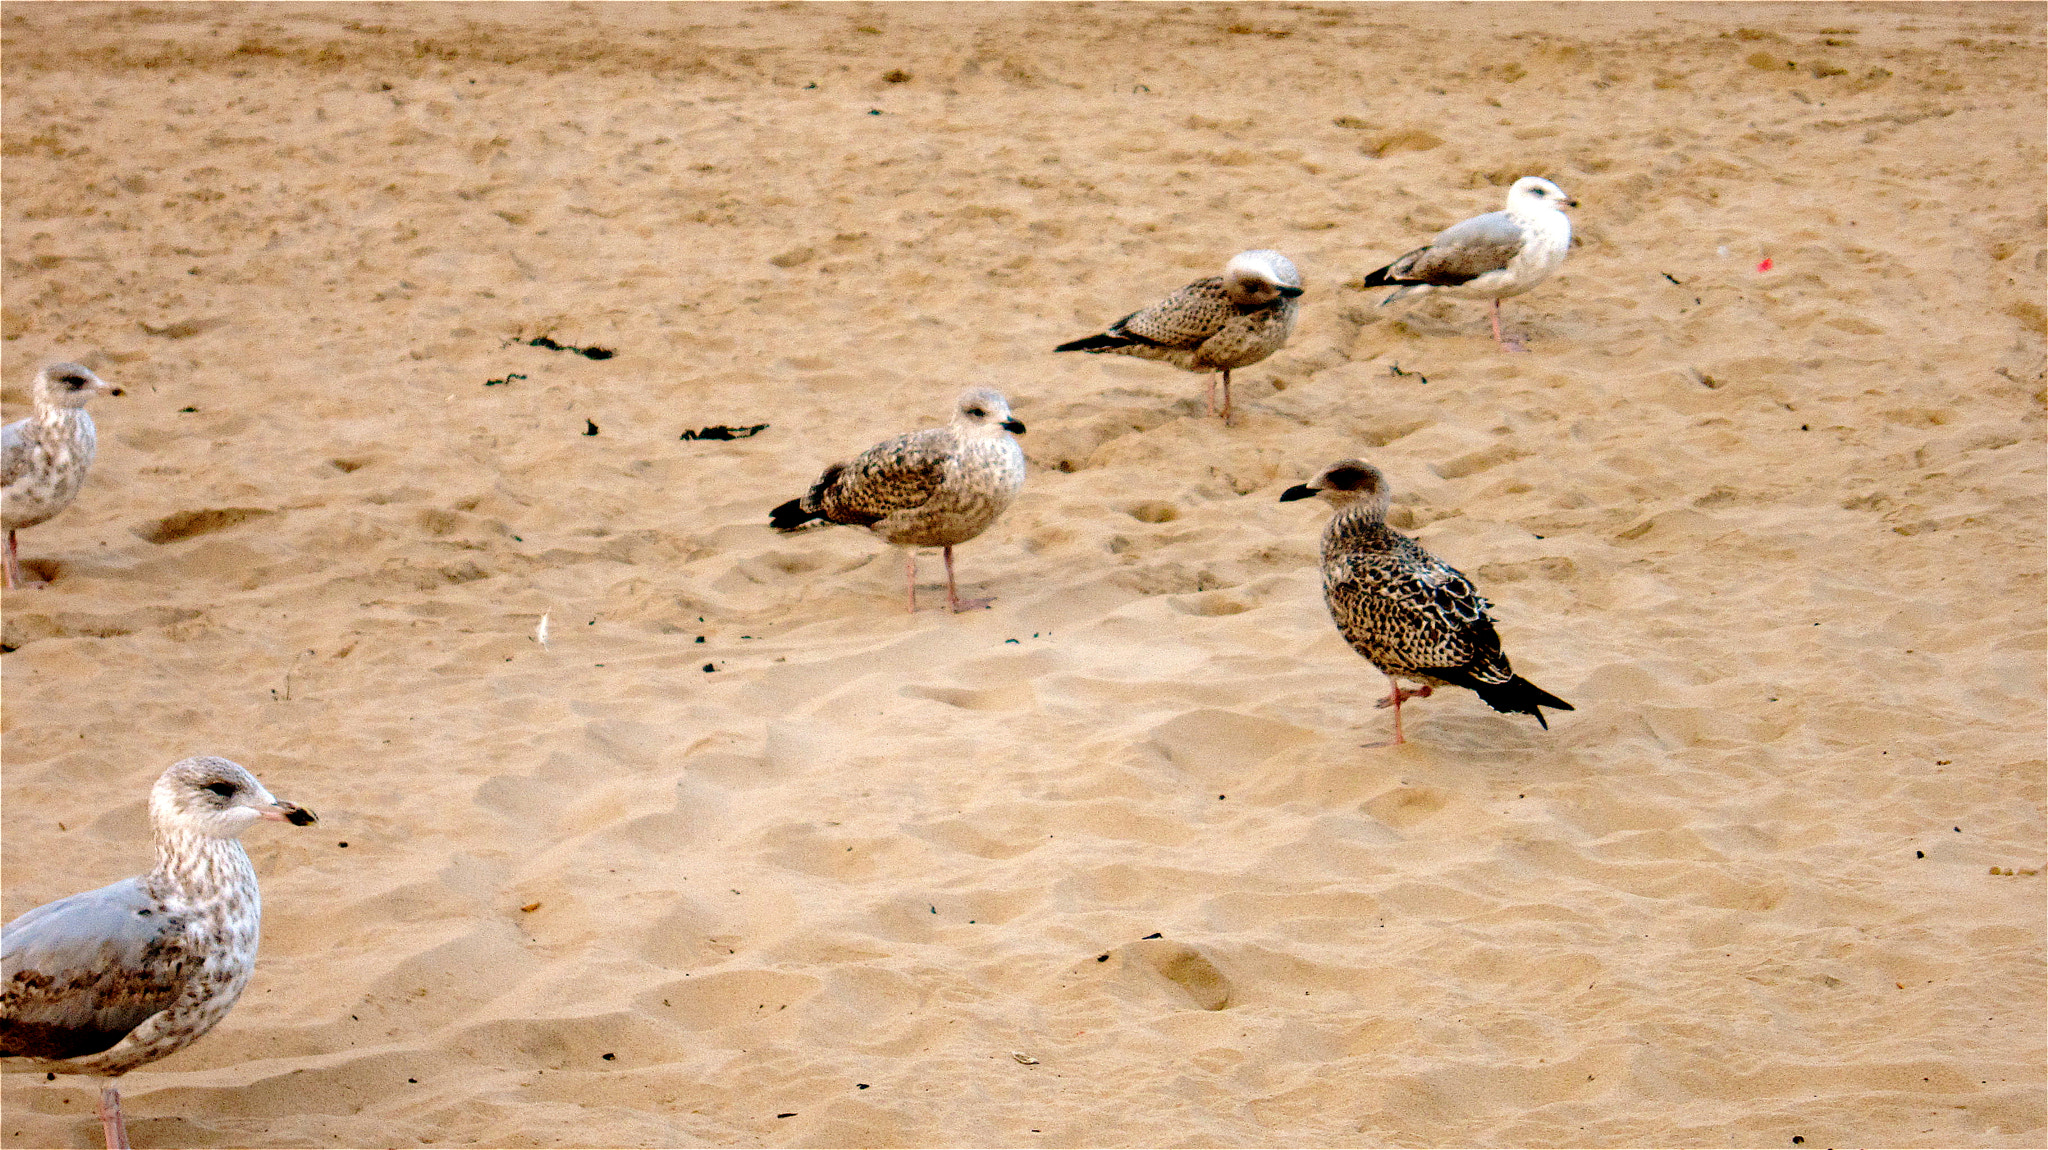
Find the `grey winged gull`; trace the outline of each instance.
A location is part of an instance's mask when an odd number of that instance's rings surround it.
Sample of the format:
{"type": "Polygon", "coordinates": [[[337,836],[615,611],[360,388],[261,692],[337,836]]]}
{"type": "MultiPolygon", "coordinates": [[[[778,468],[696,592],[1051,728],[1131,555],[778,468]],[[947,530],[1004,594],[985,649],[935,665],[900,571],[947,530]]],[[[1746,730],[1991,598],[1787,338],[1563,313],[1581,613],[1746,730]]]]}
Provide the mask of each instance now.
{"type": "MultiPolygon", "coordinates": [[[[1260,362],[1284,346],[1292,330],[1303,291],[1302,280],[1292,261],[1275,250],[1250,250],[1232,257],[1221,276],[1206,277],[1184,286],[1161,301],[1117,320],[1100,334],[1064,343],[1053,350],[1119,354],[1165,361],[1192,372],[1220,373],[1223,392],[1222,417],[1227,424],[1231,416],[1230,371],[1260,362]]],[[[1217,414],[1215,399],[1216,378],[1212,375],[1206,390],[1206,409],[1217,414]]]]}
{"type": "Polygon", "coordinates": [[[1322,535],[1322,570],[1326,603],[1345,640],[1388,677],[1391,694],[1377,705],[1394,707],[1395,744],[1405,742],[1399,708],[1407,698],[1429,696],[1435,686],[1460,686],[1474,691],[1496,711],[1532,714],[1547,729],[1541,706],[1571,711],[1574,707],[1513,673],[1483,599],[1468,578],[1385,524],[1391,493],[1382,471],[1363,461],[1349,458],[1329,466],[1305,484],[1286,489],[1279,499],[1291,501],[1320,496],[1337,509],[1322,535]],[[1417,689],[1402,688],[1402,679],[1423,684],[1417,689]]]}
{"type": "Polygon", "coordinates": [[[1023,433],[1026,427],[1013,417],[1005,396],[988,388],[973,388],[961,394],[949,425],[900,435],[873,446],[851,460],[829,466],[807,494],[772,510],[770,526],[788,533],[818,522],[863,526],[890,543],[905,549],[910,611],[916,611],[915,547],[943,547],[949,605],[954,612],[988,605],[989,600],[960,600],[955,582],[952,548],[981,534],[1014,500],[1025,478],[1025,458],[1012,433],[1023,433]]]}
{"type": "Polygon", "coordinates": [[[1364,277],[1364,288],[1394,285],[1399,287],[1382,302],[1381,307],[1412,294],[1440,291],[1465,298],[1491,298],[1493,335],[1502,346],[1512,351],[1525,350],[1519,341],[1503,336],[1500,324],[1500,299],[1527,292],[1547,279],[1563,263],[1571,245],[1571,222],[1561,208],[1578,206],[1555,183],[1539,177],[1520,177],[1509,189],[1504,210],[1473,217],[1443,230],[1426,246],[1414,250],[1364,277]]]}
{"type": "Polygon", "coordinates": [[[276,798],[245,768],[226,759],[204,756],[179,760],[160,775],[149,796],[157,859],[151,872],[39,906],[0,929],[0,1054],[7,1069],[96,1076],[103,1081],[99,1111],[108,1148],[127,1147],[117,1084],[119,1075],[171,1054],[203,1036],[223,1018],[242,992],[254,967],[261,919],[257,876],[237,837],[260,819],[305,826],[317,821],[313,812],[276,798]]]}
{"type": "Polygon", "coordinates": [[[0,524],[7,532],[4,566],[5,586],[11,589],[21,584],[16,531],[43,523],[65,509],[77,497],[96,452],[96,428],[84,405],[98,394],[118,390],[81,365],[67,362],[48,365],[39,370],[32,387],[33,415],[0,428],[0,477],[4,477],[4,491],[0,491],[0,524]]]}

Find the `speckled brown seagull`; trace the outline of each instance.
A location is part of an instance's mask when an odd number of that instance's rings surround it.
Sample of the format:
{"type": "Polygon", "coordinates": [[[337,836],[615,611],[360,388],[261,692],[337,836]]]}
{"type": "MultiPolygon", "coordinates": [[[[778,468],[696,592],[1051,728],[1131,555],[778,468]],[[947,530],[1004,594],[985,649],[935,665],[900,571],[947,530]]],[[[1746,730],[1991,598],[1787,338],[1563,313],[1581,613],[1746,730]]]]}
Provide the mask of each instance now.
{"type": "MultiPolygon", "coordinates": [[[[1298,311],[1298,299],[1303,293],[1302,279],[1292,262],[1275,250],[1250,250],[1234,256],[1221,274],[1192,282],[1156,304],[1121,318],[1100,334],[1062,344],[1053,350],[1119,354],[1165,361],[1188,371],[1220,373],[1223,392],[1222,417],[1227,424],[1231,416],[1230,371],[1264,360],[1286,344],[1298,311]]],[[[1206,390],[1207,412],[1217,413],[1214,375],[1206,390]]]]}
{"type": "Polygon", "coordinates": [[[99,1112],[109,1150],[128,1146],[116,1081],[121,1074],[169,1055],[202,1037],[224,1017],[243,990],[254,967],[261,919],[257,876],[237,837],[260,819],[305,826],[317,821],[311,811],[273,797],[251,773],[236,763],[210,756],[182,759],[157,779],[149,801],[158,859],[152,872],[42,905],[0,929],[0,1050],[7,1069],[98,1076],[103,1082],[99,1112]]]}
{"type": "Polygon", "coordinates": [[[1025,478],[1025,458],[1012,433],[1023,433],[1026,427],[1012,416],[1006,398],[992,389],[976,388],[962,393],[949,426],[904,434],[879,443],[847,462],[831,464],[807,494],[772,509],[770,526],[789,533],[819,521],[865,527],[893,545],[904,548],[911,612],[916,610],[916,562],[913,547],[942,547],[946,566],[948,603],[954,612],[990,605],[987,599],[961,601],[956,592],[952,548],[981,534],[1013,502],[1025,478]]]}
{"type": "Polygon", "coordinates": [[[4,491],[0,491],[0,524],[7,531],[4,570],[5,587],[16,588],[21,580],[15,531],[43,523],[65,509],[78,495],[96,451],[96,429],[84,406],[96,395],[117,390],[78,363],[50,364],[39,371],[32,388],[33,416],[0,427],[0,478],[4,478],[4,491]]]}
{"type": "Polygon", "coordinates": [[[1391,694],[1377,705],[1394,707],[1395,743],[1405,742],[1399,708],[1407,698],[1429,696],[1436,685],[1471,688],[1495,711],[1529,713],[1548,729],[1540,706],[1572,711],[1572,706],[1513,673],[1487,610],[1490,606],[1465,576],[1385,524],[1391,494],[1382,471],[1358,459],[1332,464],[1307,483],[1287,489],[1279,499],[1290,501],[1320,496],[1337,509],[1322,535],[1322,569],[1326,602],[1339,631],[1355,649],[1389,677],[1391,694]],[[1403,689],[1401,679],[1422,683],[1419,689],[1403,689]]]}
{"type": "Polygon", "coordinates": [[[1492,300],[1492,329],[1497,342],[1508,351],[1526,351],[1520,341],[1502,335],[1499,300],[1531,290],[1555,272],[1570,251],[1571,221],[1561,208],[1578,206],[1554,182],[1537,177],[1522,177],[1509,188],[1504,210],[1467,219],[1442,231],[1426,246],[1412,251],[1364,277],[1363,287],[1399,286],[1381,303],[1381,307],[1412,294],[1440,291],[1459,296],[1492,300]]]}

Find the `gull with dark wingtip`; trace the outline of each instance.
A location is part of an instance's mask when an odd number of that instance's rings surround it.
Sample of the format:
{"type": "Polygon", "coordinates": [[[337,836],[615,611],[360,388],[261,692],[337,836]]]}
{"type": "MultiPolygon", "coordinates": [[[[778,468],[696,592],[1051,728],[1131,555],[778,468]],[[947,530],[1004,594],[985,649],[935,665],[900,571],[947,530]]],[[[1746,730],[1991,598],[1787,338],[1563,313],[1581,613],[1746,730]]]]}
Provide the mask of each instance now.
{"type": "Polygon", "coordinates": [[[1466,577],[1384,523],[1392,495],[1382,471],[1361,460],[1349,459],[1330,465],[1307,483],[1285,490],[1281,502],[1320,496],[1337,509],[1322,535],[1322,569],[1326,602],[1336,625],[1349,643],[1388,677],[1392,693],[1377,706],[1394,708],[1395,744],[1405,743],[1400,708],[1405,699],[1429,696],[1435,686],[1458,686],[1473,690],[1495,711],[1531,714],[1547,730],[1540,706],[1572,711],[1572,706],[1513,673],[1483,599],[1466,577]],[[1401,679],[1422,684],[1418,689],[1403,689],[1401,679]]]}
{"type": "Polygon", "coordinates": [[[255,966],[261,910],[257,876],[237,837],[261,819],[303,826],[318,821],[311,811],[276,798],[244,767],[221,758],[204,756],[180,760],[158,777],[149,800],[158,861],[151,872],[45,904],[14,919],[0,934],[0,1054],[7,1069],[96,1076],[103,1080],[99,1113],[109,1150],[128,1146],[116,1080],[120,1075],[183,1049],[221,1022],[242,992],[255,966]]]}
{"type": "Polygon", "coordinates": [[[1518,340],[1502,335],[1499,300],[1531,290],[1556,272],[1571,246],[1571,222],[1561,208],[1578,206],[1554,182],[1538,177],[1522,177],[1509,188],[1504,210],[1467,219],[1440,232],[1429,245],[1414,250],[1364,277],[1363,287],[1398,286],[1379,306],[1385,306],[1408,295],[1437,291],[1464,297],[1490,299],[1493,335],[1509,351],[1527,350],[1518,340]]]}
{"type": "Polygon", "coordinates": [[[119,391],[82,365],[67,362],[48,365],[39,371],[32,387],[33,415],[0,428],[0,473],[4,473],[4,491],[0,491],[0,525],[6,529],[4,576],[6,588],[17,588],[21,580],[15,531],[43,523],[68,507],[80,491],[96,451],[96,428],[84,406],[97,395],[119,391]]]}
{"type": "Polygon", "coordinates": [[[948,602],[954,612],[990,605],[988,599],[960,600],[955,583],[952,548],[981,534],[1013,502],[1025,478],[1025,458],[1014,436],[1027,430],[1012,415],[1005,396],[988,388],[973,388],[961,394],[949,426],[904,434],[879,443],[851,460],[829,466],[807,494],[772,509],[770,526],[788,533],[819,522],[862,526],[905,551],[910,611],[916,611],[916,547],[942,547],[946,566],[948,602]]]}
{"type": "MultiPolygon", "coordinates": [[[[1079,351],[1128,355],[1165,361],[1188,371],[1220,373],[1223,392],[1222,417],[1227,425],[1231,416],[1230,371],[1262,361],[1285,345],[1297,314],[1303,282],[1293,263],[1276,250],[1251,250],[1234,255],[1221,274],[1192,282],[1155,304],[1119,319],[1102,333],[1060,345],[1054,352],[1079,351]]],[[[1212,375],[1206,393],[1208,413],[1218,413],[1215,401],[1216,377],[1212,375]]]]}

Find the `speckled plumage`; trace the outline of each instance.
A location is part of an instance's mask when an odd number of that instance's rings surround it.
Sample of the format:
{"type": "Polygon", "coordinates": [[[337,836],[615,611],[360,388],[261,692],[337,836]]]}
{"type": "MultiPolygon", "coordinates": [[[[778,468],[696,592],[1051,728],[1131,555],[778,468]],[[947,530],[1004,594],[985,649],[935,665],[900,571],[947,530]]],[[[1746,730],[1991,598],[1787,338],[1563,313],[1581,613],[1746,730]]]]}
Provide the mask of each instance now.
{"type": "MultiPolygon", "coordinates": [[[[9,1068],[113,1078],[181,1049],[208,1032],[233,1006],[254,968],[260,921],[260,897],[254,869],[236,836],[261,818],[309,825],[313,814],[274,797],[246,769],[225,759],[198,756],[174,764],[157,779],[149,800],[158,861],[151,872],[49,903],[25,913],[0,930],[0,1053],[9,1068]]],[[[119,1128],[118,1096],[110,1082],[102,1111],[112,1145],[119,1128]]]]}
{"type": "Polygon", "coordinates": [[[1549,180],[1525,176],[1510,186],[1504,210],[1470,218],[1443,230],[1427,245],[1409,252],[1365,277],[1363,287],[1398,286],[1382,303],[1381,307],[1412,294],[1440,291],[1463,297],[1491,299],[1494,335],[1504,345],[1519,351],[1520,345],[1503,337],[1499,325],[1499,300],[1529,291],[1552,275],[1568,255],[1571,242],[1571,222],[1561,208],[1578,204],[1549,180]]]}
{"type": "Polygon", "coordinates": [[[1334,463],[1309,482],[1283,492],[1282,501],[1321,496],[1338,509],[1322,534],[1322,570],[1326,602],[1339,631],[1355,649],[1388,676],[1393,693],[1380,705],[1396,707],[1396,742],[1402,741],[1399,706],[1406,698],[1425,695],[1435,686],[1458,686],[1473,690],[1496,711],[1530,713],[1547,729],[1540,707],[1574,708],[1514,674],[1487,611],[1491,607],[1466,576],[1385,524],[1391,494],[1381,471],[1355,458],[1334,463]],[[1421,691],[1404,691],[1400,679],[1424,684],[1421,691]]]}
{"type": "Polygon", "coordinates": [[[1102,333],[1060,345],[1055,352],[1076,351],[1129,355],[1168,362],[1187,371],[1221,373],[1225,389],[1224,417],[1229,417],[1229,371],[1262,361],[1285,345],[1296,317],[1303,288],[1298,271],[1284,255],[1271,250],[1253,250],[1234,256],[1221,276],[1207,277],[1185,286],[1159,302],[1119,319],[1102,333]]]}
{"type": "Polygon", "coordinates": [[[78,496],[96,452],[96,428],[84,405],[95,395],[114,389],[88,369],[75,363],[58,363],[41,368],[32,387],[33,416],[0,427],[0,526],[6,530],[5,580],[8,587],[18,586],[20,573],[16,551],[15,531],[43,523],[63,510],[78,496]]]}
{"type": "MultiPolygon", "coordinates": [[[[1005,397],[991,389],[966,390],[957,401],[955,417],[947,426],[904,434],[879,443],[851,460],[829,466],[805,496],[778,506],[771,514],[771,527],[790,532],[817,521],[865,527],[891,544],[904,548],[939,547],[945,549],[950,603],[960,610],[952,575],[951,548],[981,534],[1013,502],[1025,479],[1025,459],[1012,433],[1024,432],[1024,425],[1013,418],[1005,397]]],[[[915,606],[914,556],[909,559],[912,610],[915,606]]]]}

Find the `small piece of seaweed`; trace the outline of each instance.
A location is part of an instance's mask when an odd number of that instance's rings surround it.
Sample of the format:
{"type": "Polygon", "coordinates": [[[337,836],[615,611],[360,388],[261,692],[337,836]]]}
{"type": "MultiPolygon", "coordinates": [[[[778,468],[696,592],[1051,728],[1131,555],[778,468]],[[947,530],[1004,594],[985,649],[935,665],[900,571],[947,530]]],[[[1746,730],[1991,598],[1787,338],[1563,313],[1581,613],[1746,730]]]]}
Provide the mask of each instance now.
{"type": "Polygon", "coordinates": [[[594,346],[585,348],[561,344],[547,336],[541,336],[524,342],[531,346],[552,350],[569,351],[593,360],[605,360],[613,357],[616,353],[612,350],[594,346]]]}
{"type": "Polygon", "coordinates": [[[704,440],[736,440],[754,436],[769,427],[767,423],[744,426],[714,425],[695,430],[685,430],[679,437],[683,441],[704,440]]]}

